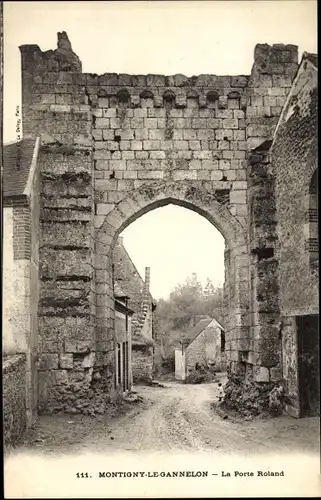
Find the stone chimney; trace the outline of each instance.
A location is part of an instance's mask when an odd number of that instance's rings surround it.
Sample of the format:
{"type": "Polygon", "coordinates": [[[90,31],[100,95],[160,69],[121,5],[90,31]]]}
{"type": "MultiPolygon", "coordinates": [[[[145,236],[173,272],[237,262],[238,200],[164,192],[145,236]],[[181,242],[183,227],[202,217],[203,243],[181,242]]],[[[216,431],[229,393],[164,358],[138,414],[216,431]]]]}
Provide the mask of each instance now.
{"type": "Polygon", "coordinates": [[[148,295],[150,291],[150,267],[145,267],[145,277],[144,284],[145,282],[144,290],[146,295],[148,295]]]}

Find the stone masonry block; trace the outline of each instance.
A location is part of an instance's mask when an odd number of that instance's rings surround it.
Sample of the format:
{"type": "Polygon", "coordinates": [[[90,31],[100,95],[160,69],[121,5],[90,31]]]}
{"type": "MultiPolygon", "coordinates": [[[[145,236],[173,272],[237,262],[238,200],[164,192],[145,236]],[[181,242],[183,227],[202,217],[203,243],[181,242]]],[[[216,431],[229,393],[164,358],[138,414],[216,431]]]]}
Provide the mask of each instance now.
{"type": "Polygon", "coordinates": [[[270,381],[270,376],[269,369],[265,367],[261,366],[255,366],[254,371],[254,380],[257,382],[262,383],[266,383],[270,381]]]}
{"type": "Polygon", "coordinates": [[[282,370],[281,371],[280,367],[272,367],[274,368],[270,368],[270,381],[273,382],[278,382],[282,380],[282,375],[283,377],[282,370]]]}
{"type": "MultiPolygon", "coordinates": [[[[225,175],[226,179],[229,181],[235,181],[236,177],[236,171],[234,170],[227,170],[224,175],[225,175]]],[[[236,189],[234,187],[234,182],[232,186],[234,188],[232,189],[236,189]]]]}
{"type": "Polygon", "coordinates": [[[219,96],[219,109],[226,109],[228,105],[228,100],[227,96],[219,96]]]}
{"type": "Polygon", "coordinates": [[[232,191],[230,194],[230,203],[233,204],[246,204],[247,200],[247,191],[245,190],[238,190],[236,191],[232,191]]]}
{"type": "Polygon", "coordinates": [[[115,205],[110,203],[97,203],[96,206],[96,214],[99,215],[106,215],[112,211],[115,205]]]}
{"type": "Polygon", "coordinates": [[[241,181],[235,180],[233,183],[233,189],[236,190],[246,190],[247,188],[247,182],[245,181],[241,181]]]}
{"type": "Polygon", "coordinates": [[[48,370],[57,369],[58,367],[59,355],[57,354],[41,354],[40,359],[39,370],[44,371],[48,370]]]}
{"type": "Polygon", "coordinates": [[[154,87],[161,87],[165,86],[165,76],[161,75],[156,75],[150,74],[148,75],[147,76],[147,86],[154,87]]]}
{"type": "MultiPolygon", "coordinates": [[[[233,110],[233,118],[240,119],[238,120],[243,119],[245,118],[245,112],[241,109],[242,110],[236,109],[238,110],[233,110]]],[[[239,125],[240,127],[240,123],[239,121],[239,125]]]]}
{"type": "Polygon", "coordinates": [[[200,168],[204,170],[207,169],[214,170],[218,169],[218,161],[214,160],[201,160],[201,166],[200,168]]]}
{"type": "Polygon", "coordinates": [[[146,108],[136,108],[138,109],[134,109],[134,113],[133,113],[135,118],[147,118],[148,115],[147,110],[146,108]]]}
{"type": "MultiPolygon", "coordinates": [[[[235,112],[236,111],[225,109],[218,109],[215,114],[216,118],[221,120],[224,119],[232,119],[235,112]]],[[[222,123],[221,121],[220,123],[222,123]]]]}
{"type": "Polygon", "coordinates": [[[197,178],[197,172],[196,170],[182,171],[184,170],[173,171],[173,180],[196,180],[197,178]]]}
{"type": "Polygon", "coordinates": [[[208,170],[198,170],[197,172],[197,176],[198,180],[203,180],[207,181],[211,179],[211,172],[208,170]]]}
{"type": "Polygon", "coordinates": [[[92,350],[94,346],[94,342],[92,338],[87,340],[65,340],[65,352],[68,353],[88,353],[92,350]]]}
{"type": "Polygon", "coordinates": [[[90,368],[94,366],[95,356],[96,355],[92,352],[90,353],[84,357],[82,364],[83,367],[86,368],[90,368]]]}
{"type": "Polygon", "coordinates": [[[225,130],[219,129],[215,131],[215,139],[219,141],[227,140],[229,141],[233,139],[233,130],[225,130]]]}
{"type": "Polygon", "coordinates": [[[152,140],[153,141],[158,141],[156,140],[163,141],[165,138],[165,134],[164,130],[160,130],[150,129],[148,139],[152,140]]]}
{"type": "Polygon", "coordinates": [[[158,125],[158,119],[156,118],[145,118],[144,121],[144,126],[147,128],[151,128],[156,129],[158,125]]]}
{"type": "Polygon", "coordinates": [[[158,140],[152,140],[148,141],[143,141],[143,149],[146,150],[159,150],[160,148],[160,141],[158,140]]]}
{"type": "Polygon", "coordinates": [[[238,76],[232,76],[231,79],[231,87],[246,87],[248,84],[249,77],[247,76],[242,75],[238,76]]]}
{"type": "Polygon", "coordinates": [[[154,171],[138,171],[138,179],[162,179],[164,176],[164,172],[162,171],[152,170],[154,171]]]}
{"type": "Polygon", "coordinates": [[[240,141],[244,141],[245,139],[245,130],[233,130],[233,136],[234,140],[240,141]]]}
{"type": "Polygon", "coordinates": [[[223,178],[223,172],[220,170],[210,171],[210,176],[211,180],[218,181],[222,180],[223,178]]]}
{"type": "Polygon", "coordinates": [[[73,367],[73,355],[71,354],[60,354],[59,359],[59,367],[62,369],[72,369],[73,367]]]}

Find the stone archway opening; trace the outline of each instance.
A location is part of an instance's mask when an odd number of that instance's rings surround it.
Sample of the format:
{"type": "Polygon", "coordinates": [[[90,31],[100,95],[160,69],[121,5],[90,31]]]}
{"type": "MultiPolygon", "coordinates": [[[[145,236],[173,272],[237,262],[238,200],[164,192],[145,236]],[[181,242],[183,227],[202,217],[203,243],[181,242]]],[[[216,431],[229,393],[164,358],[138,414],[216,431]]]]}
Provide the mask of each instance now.
{"type": "MultiPolygon", "coordinates": [[[[130,322],[132,355],[133,384],[150,384],[153,379],[165,376],[172,378],[181,376],[175,370],[175,357],[179,356],[181,351],[186,352],[184,370],[185,377],[192,372],[196,362],[207,370],[210,377],[216,371],[225,371],[225,354],[221,349],[221,333],[225,323],[224,319],[225,309],[221,303],[224,297],[224,263],[225,241],[220,232],[203,217],[194,211],[173,203],[154,209],[133,222],[120,235],[113,249],[113,280],[115,300],[120,296],[129,297],[128,304],[133,311],[130,322]]],[[[119,328],[120,318],[116,310],[115,315],[115,331],[119,328]]]]}
{"type": "Polygon", "coordinates": [[[239,357],[239,351],[250,351],[250,344],[248,314],[249,307],[248,278],[249,267],[246,234],[243,227],[231,213],[228,207],[228,196],[226,200],[223,193],[214,195],[206,190],[200,183],[170,181],[145,185],[140,188],[129,193],[127,197],[118,203],[104,218],[103,222],[95,232],[95,258],[94,262],[96,273],[95,283],[96,287],[96,306],[95,310],[96,324],[96,369],[103,373],[109,380],[109,385],[111,392],[116,389],[113,374],[115,370],[115,301],[113,273],[113,250],[121,232],[133,222],[150,211],[170,204],[180,206],[193,211],[204,217],[220,231],[226,242],[225,260],[226,272],[225,288],[226,300],[225,347],[228,370],[239,372],[243,365],[239,357]]]}

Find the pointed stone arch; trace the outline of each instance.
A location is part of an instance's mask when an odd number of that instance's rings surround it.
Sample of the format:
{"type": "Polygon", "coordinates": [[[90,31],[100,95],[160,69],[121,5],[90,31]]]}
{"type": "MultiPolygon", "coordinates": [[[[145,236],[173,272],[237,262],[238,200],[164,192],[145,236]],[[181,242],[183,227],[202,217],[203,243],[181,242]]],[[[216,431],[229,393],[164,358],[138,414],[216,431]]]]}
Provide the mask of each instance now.
{"type": "Polygon", "coordinates": [[[202,187],[201,183],[188,181],[166,181],[164,182],[156,182],[152,184],[144,185],[137,189],[132,191],[113,208],[106,216],[101,227],[97,230],[97,241],[100,241],[103,236],[107,234],[114,238],[108,242],[112,243],[124,229],[141,216],[156,208],[170,204],[174,204],[182,206],[198,213],[211,222],[222,234],[230,248],[233,243],[238,245],[246,243],[246,231],[241,225],[237,218],[232,215],[228,207],[228,195],[224,198],[225,192],[222,196],[210,192],[202,187]]]}
{"type": "Polygon", "coordinates": [[[229,194],[224,191],[213,193],[204,188],[200,182],[182,181],[171,181],[173,180],[142,185],[140,188],[131,191],[106,215],[100,227],[95,230],[94,239],[95,294],[96,339],[96,364],[109,373],[113,373],[114,303],[112,268],[112,252],[116,241],[120,233],[133,222],[143,215],[154,209],[171,204],[179,205],[196,212],[207,219],[221,232],[226,242],[225,270],[226,316],[226,350],[227,358],[232,364],[239,362],[239,350],[249,350],[249,336],[248,319],[249,301],[248,284],[249,261],[247,247],[247,231],[229,209],[229,194]]]}

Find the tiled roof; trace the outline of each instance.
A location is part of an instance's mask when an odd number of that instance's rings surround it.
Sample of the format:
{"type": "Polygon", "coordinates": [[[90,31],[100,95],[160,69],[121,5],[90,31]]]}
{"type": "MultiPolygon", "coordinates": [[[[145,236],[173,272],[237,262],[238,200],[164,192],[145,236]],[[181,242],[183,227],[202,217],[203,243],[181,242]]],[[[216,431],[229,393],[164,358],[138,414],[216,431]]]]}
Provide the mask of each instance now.
{"type": "Polygon", "coordinates": [[[7,197],[23,195],[26,187],[36,144],[36,139],[24,139],[18,142],[8,144],[3,146],[2,151],[3,179],[3,196],[7,197]]]}
{"type": "Polygon", "coordinates": [[[184,334],[184,338],[188,344],[188,345],[192,343],[195,338],[210,324],[212,320],[212,318],[206,318],[201,320],[193,327],[184,334]]]}
{"type": "MultiPolygon", "coordinates": [[[[135,312],[139,312],[141,309],[141,304],[144,298],[144,281],[132,261],[126,249],[119,239],[114,249],[114,272],[115,286],[117,282],[119,287],[121,287],[122,291],[129,299],[130,306],[135,312]]],[[[157,305],[150,293],[149,292],[149,297],[152,304],[157,305]]]]}
{"type": "Polygon", "coordinates": [[[214,325],[218,327],[224,332],[224,328],[213,318],[204,318],[199,321],[194,327],[187,331],[184,335],[185,345],[186,347],[190,345],[206,328],[211,322],[214,322],[214,325]]]}

